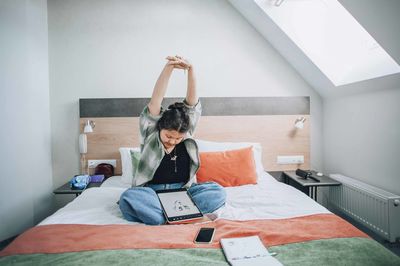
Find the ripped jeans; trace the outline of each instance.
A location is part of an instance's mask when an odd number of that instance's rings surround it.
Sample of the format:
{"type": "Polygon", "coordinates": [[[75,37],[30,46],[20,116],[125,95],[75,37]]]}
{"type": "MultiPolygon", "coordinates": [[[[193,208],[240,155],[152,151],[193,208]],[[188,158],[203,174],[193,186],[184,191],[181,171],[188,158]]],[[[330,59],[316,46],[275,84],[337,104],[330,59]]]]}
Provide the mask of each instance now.
{"type": "MultiPolygon", "coordinates": [[[[160,190],[181,188],[185,183],[174,183],[172,184],[149,184],[144,187],[134,187],[127,190],[120,196],[119,205],[120,209],[125,219],[129,221],[139,222],[151,225],[156,225],[165,224],[166,222],[161,205],[155,191],[160,190]]],[[[203,214],[210,213],[225,205],[226,193],[223,187],[214,182],[204,182],[206,183],[192,184],[188,191],[197,206],[203,214]]]]}

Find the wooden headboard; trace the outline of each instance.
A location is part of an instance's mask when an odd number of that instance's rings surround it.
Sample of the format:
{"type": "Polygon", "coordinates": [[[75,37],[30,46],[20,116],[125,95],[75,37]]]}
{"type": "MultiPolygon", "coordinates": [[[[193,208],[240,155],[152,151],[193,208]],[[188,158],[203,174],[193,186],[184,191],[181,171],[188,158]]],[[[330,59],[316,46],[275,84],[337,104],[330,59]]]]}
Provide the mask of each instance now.
{"type": "MultiPolygon", "coordinates": [[[[263,166],[268,171],[275,171],[294,170],[298,168],[309,169],[310,161],[310,139],[309,134],[310,116],[310,102],[309,97],[236,97],[232,98],[220,97],[204,97],[200,98],[203,108],[203,113],[195,133],[195,138],[206,140],[225,142],[257,142],[261,144],[263,151],[263,166]],[[277,155],[304,155],[304,164],[294,165],[283,165],[277,164],[277,155]],[[307,119],[302,130],[294,128],[295,119],[302,116],[307,119]]],[[[139,115],[150,99],[146,98],[107,98],[105,99],[80,99],[79,103],[80,109],[80,131],[83,132],[84,125],[87,120],[91,120],[95,122],[94,132],[87,134],[88,146],[87,160],[94,159],[117,159],[116,174],[121,174],[121,167],[119,147],[139,147],[139,115]]],[[[162,105],[166,107],[171,103],[182,100],[182,98],[165,98],[162,105]]]]}

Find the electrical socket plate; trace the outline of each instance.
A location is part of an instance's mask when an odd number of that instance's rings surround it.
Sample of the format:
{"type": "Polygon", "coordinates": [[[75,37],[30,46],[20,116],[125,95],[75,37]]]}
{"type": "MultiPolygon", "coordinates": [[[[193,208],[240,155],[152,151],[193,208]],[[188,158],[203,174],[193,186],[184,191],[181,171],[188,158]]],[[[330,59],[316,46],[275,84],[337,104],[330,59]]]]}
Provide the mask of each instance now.
{"type": "Polygon", "coordinates": [[[98,165],[102,163],[106,163],[110,164],[114,166],[115,169],[116,167],[116,160],[114,159],[101,159],[97,160],[88,160],[88,167],[90,168],[94,168],[98,165]]]}
{"type": "Polygon", "coordinates": [[[304,156],[300,155],[295,155],[297,156],[277,156],[277,163],[280,164],[303,164],[304,162],[304,156]]]}

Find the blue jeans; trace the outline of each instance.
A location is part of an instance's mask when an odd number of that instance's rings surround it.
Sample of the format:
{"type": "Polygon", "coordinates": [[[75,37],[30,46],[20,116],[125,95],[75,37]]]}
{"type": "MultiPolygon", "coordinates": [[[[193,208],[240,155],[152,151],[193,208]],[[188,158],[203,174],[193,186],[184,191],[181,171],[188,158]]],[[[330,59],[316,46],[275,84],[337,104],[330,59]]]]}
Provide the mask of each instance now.
{"type": "MultiPolygon", "coordinates": [[[[119,205],[120,209],[125,219],[129,221],[140,222],[150,225],[157,225],[164,224],[166,220],[163,213],[161,205],[155,191],[160,190],[181,188],[185,183],[175,183],[173,184],[165,184],[149,185],[145,187],[135,187],[127,190],[120,196],[119,205]]],[[[225,204],[226,194],[222,186],[213,182],[205,182],[207,183],[193,184],[188,190],[194,202],[203,214],[213,212],[225,204]]]]}

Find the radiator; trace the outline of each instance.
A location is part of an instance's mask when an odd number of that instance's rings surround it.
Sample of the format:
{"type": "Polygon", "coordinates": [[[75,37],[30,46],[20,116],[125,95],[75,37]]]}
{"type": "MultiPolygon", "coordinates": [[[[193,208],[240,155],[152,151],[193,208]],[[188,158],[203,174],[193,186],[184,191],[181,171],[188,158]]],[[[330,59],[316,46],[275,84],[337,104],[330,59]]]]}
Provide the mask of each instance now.
{"type": "Polygon", "coordinates": [[[342,186],[333,186],[329,187],[329,195],[328,199],[329,207],[332,207],[364,225],[385,239],[393,243],[400,239],[400,196],[394,194],[372,186],[352,178],[337,174],[331,174],[330,177],[342,183],[342,186]]]}

